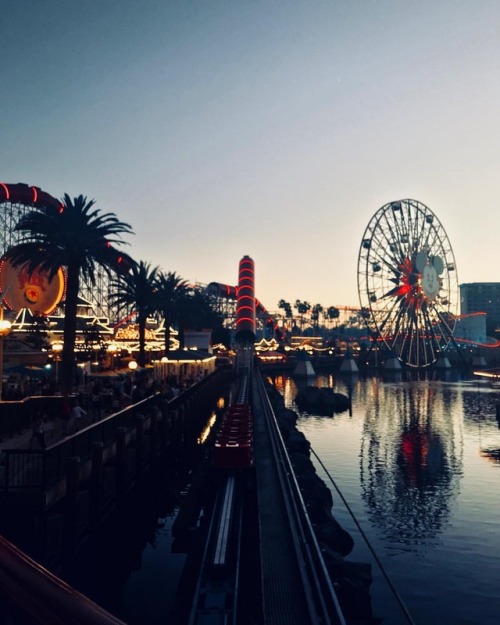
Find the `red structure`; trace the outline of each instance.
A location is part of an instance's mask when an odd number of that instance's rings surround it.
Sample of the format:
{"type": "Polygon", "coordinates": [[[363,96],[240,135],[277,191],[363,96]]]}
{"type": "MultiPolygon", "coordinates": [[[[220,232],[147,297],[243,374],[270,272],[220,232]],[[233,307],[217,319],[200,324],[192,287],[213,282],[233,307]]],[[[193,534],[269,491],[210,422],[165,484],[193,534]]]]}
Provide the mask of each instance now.
{"type": "MultiPolygon", "coordinates": [[[[221,283],[212,282],[208,285],[209,293],[217,297],[233,300],[237,300],[236,333],[239,329],[250,329],[255,338],[255,317],[265,318],[265,323],[268,327],[272,326],[275,335],[279,340],[283,340],[283,331],[278,325],[273,317],[262,304],[258,299],[254,297],[254,302],[253,325],[251,319],[244,319],[253,312],[249,309],[240,307],[239,292],[240,286],[236,287],[221,283]],[[247,323],[252,327],[246,328],[245,325],[238,326],[238,310],[240,310],[241,322],[247,323]],[[246,310],[248,315],[244,314],[246,310]]],[[[240,262],[240,270],[239,277],[241,280],[242,274],[242,267],[244,281],[243,285],[246,289],[249,284],[249,280],[252,280],[252,292],[254,288],[254,264],[252,259],[246,256],[240,262]]],[[[245,297],[248,291],[244,291],[245,297]]],[[[248,305],[252,308],[250,303],[243,305],[248,305]]]]}
{"type": "Polygon", "coordinates": [[[236,316],[236,330],[235,335],[236,341],[242,343],[249,342],[254,343],[256,334],[256,304],[254,292],[254,281],[255,275],[254,266],[254,262],[249,256],[245,256],[240,260],[237,295],[236,316]]]}
{"type": "Polygon", "coordinates": [[[30,186],[24,183],[10,184],[0,182],[0,203],[5,202],[19,203],[36,207],[47,206],[52,206],[60,210],[63,210],[63,203],[49,194],[34,186],[30,186]]]}

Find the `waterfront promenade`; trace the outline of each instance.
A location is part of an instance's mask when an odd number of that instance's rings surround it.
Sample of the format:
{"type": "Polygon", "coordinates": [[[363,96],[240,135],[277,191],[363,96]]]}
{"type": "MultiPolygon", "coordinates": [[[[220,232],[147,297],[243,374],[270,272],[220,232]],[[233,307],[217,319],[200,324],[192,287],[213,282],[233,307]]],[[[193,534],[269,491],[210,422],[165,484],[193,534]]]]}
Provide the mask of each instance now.
{"type": "MultiPolygon", "coordinates": [[[[76,542],[63,555],[63,559],[68,557],[80,541],[82,524],[89,520],[93,523],[99,518],[98,510],[102,508],[105,492],[110,493],[109,471],[117,474],[122,462],[110,465],[108,469],[104,468],[106,459],[113,448],[116,443],[111,440],[109,448],[105,439],[99,444],[95,435],[100,432],[104,435],[106,430],[111,437],[109,425],[118,415],[105,415],[101,421],[88,425],[79,420],[77,424],[68,425],[74,431],[66,437],[62,431],[60,419],[48,419],[45,423],[47,438],[47,449],[43,452],[38,446],[38,442],[33,442],[32,431],[28,428],[10,438],[2,440],[2,451],[7,453],[15,448],[22,455],[23,450],[40,455],[44,463],[54,464],[50,459],[52,455],[69,446],[76,450],[76,441],[82,440],[84,445],[79,444],[79,459],[76,463],[75,451],[63,454],[69,464],[70,472],[59,476],[66,482],[66,498],[69,502],[60,509],[60,517],[64,524],[70,523],[62,536],[64,547],[67,535],[72,535],[76,542]],[[81,505],[89,506],[90,518],[81,515],[81,505]],[[108,477],[104,483],[97,476],[108,472],[108,477]],[[85,456],[85,447],[90,450],[88,460],[85,456]],[[85,483],[90,490],[80,490],[85,483]],[[90,432],[93,442],[90,449],[90,432]]],[[[289,578],[284,573],[289,570],[287,559],[290,554],[275,558],[278,541],[269,537],[276,533],[276,523],[272,522],[276,501],[281,499],[276,493],[269,500],[270,475],[269,468],[276,453],[265,440],[261,426],[257,426],[258,438],[256,442],[255,452],[259,458],[258,464],[260,468],[258,481],[260,526],[269,528],[270,532],[265,533],[262,562],[266,582],[264,600],[268,616],[274,614],[274,622],[281,623],[287,611],[282,608],[288,605],[286,597],[289,592],[289,578]],[[284,589],[276,593],[278,582],[288,581],[284,589]]],[[[152,459],[154,451],[160,443],[154,432],[162,430],[161,422],[168,423],[162,418],[158,424],[145,404],[139,407],[131,406],[125,413],[135,411],[135,419],[126,428],[130,429],[130,438],[124,438],[123,442],[129,441],[131,445],[129,453],[133,453],[127,464],[135,471],[144,468],[148,457],[152,459]],[[141,425],[139,431],[133,423],[138,416],[141,425]],[[141,419],[141,415],[145,416],[146,420],[141,419]]],[[[60,507],[51,495],[51,518],[60,507]]],[[[54,533],[53,519],[48,543],[53,544],[58,535],[54,533]]],[[[189,401],[190,406],[197,414],[197,407],[194,401],[189,401]]],[[[52,481],[50,487],[52,491],[61,489],[52,481]]],[[[256,404],[256,413],[260,415],[264,409],[256,404]]],[[[291,596],[300,597],[298,592],[292,591],[291,596]]],[[[186,413],[178,408],[176,414],[186,413]]],[[[41,515],[37,526],[43,524],[41,515]]],[[[303,539],[297,539],[297,546],[303,539]]]]}

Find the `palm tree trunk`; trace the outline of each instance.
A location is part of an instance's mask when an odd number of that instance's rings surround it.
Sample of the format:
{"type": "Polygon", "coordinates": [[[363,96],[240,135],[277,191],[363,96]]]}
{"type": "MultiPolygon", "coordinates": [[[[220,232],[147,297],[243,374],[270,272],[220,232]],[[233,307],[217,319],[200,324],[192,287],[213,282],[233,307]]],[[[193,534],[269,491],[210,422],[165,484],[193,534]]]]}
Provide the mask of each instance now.
{"type": "Polygon", "coordinates": [[[139,334],[139,354],[138,363],[140,367],[145,367],[145,342],[146,320],[146,316],[141,314],[138,316],[139,334]]]}
{"type": "Polygon", "coordinates": [[[70,394],[72,390],[75,361],[75,352],[78,298],[79,288],[80,267],[77,265],[67,266],[67,283],[64,314],[64,342],[62,355],[61,372],[61,380],[63,392],[65,396],[70,394]]]}
{"type": "Polygon", "coordinates": [[[170,344],[170,321],[169,319],[165,317],[164,320],[164,327],[165,331],[164,338],[164,352],[165,356],[168,356],[169,352],[170,344]]]}

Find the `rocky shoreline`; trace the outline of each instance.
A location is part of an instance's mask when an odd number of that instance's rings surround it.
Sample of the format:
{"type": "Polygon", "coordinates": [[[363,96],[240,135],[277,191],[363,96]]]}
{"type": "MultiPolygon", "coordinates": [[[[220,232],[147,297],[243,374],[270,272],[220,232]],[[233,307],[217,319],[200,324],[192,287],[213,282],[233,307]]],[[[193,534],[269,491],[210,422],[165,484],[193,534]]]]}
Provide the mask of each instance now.
{"type": "Polygon", "coordinates": [[[332,514],[333,498],[330,490],[322,479],[318,476],[310,455],[310,443],[296,427],[298,416],[295,412],[285,407],[283,396],[268,382],[266,388],[303,498],[308,510],[310,519],[328,571],[330,575],[346,619],[349,625],[372,625],[382,622],[373,616],[371,603],[370,588],[372,581],[371,564],[349,561],[344,558],[352,551],[354,544],[353,538],[337,521],[332,514]]]}

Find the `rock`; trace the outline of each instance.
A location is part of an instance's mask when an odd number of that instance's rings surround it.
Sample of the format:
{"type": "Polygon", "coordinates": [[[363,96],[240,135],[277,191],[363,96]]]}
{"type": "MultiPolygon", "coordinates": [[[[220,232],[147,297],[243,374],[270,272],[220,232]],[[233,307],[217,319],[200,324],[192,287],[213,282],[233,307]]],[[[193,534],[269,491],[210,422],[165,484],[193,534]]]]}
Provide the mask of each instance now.
{"type": "Polygon", "coordinates": [[[321,414],[330,414],[343,412],[349,409],[350,403],[349,398],[343,394],[334,392],[330,387],[321,387],[307,386],[298,392],[295,400],[298,406],[305,409],[317,411],[321,414]]]}
{"type": "MultiPolygon", "coordinates": [[[[332,514],[333,498],[330,490],[324,481],[318,476],[310,455],[310,443],[296,427],[297,415],[284,407],[283,397],[273,386],[269,385],[267,389],[280,430],[287,449],[296,479],[327,568],[332,580],[344,613],[350,625],[374,625],[381,621],[373,616],[369,589],[372,581],[370,564],[349,562],[343,559],[353,550],[354,541],[350,534],[339,524],[332,514]]],[[[336,409],[328,408],[327,412],[331,410],[330,414],[349,408],[349,398],[325,388],[307,387],[311,397],[318,399],[329,396],[336,409]]]]}
{"type": "Polygon", "coordinates": [[[340,526],[340,525],[335,519],[331,518],[331,520],[327,523],[315,526],[315,532],[318,542],[327,545],[332,549],[339,552],[341,556],[345,557],[347,555],[351,552],[354,546],[354,542],[350,534],[340,526]]]}

